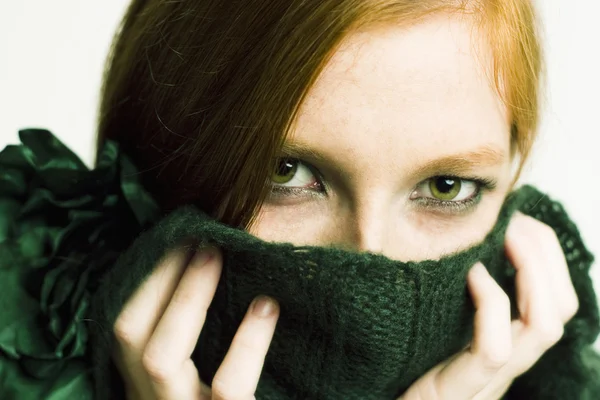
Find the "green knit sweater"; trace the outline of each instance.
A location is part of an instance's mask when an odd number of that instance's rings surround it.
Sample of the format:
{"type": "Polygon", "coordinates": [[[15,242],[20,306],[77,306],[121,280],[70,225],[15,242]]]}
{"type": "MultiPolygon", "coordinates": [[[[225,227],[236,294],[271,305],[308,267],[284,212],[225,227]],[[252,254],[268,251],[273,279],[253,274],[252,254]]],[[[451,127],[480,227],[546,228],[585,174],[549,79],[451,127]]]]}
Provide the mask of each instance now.
{"type": "Polygon", "coordinates": [[[600,399],[600,356],[591,348],[600,330],[597,300],[588,274],[593,259],[561,205],[528,185],[508,195],[495,226],[483,242],[467,250],[438,260],[403,263],[383,256],[324,247],[299,247],[289,244],[264,242],[244,232],[215,222],[191,205],[164,216],[137,181],[135,168],[111,141],[103,150],[98,167],[91,171],[71,152],[46,130],[20,131],[22,146],[8,146],[0,155],[0,327],[0,399],[124,399],[122,383],[109,358],[113,323],[128,298],[151,272],[165,252],[194,238],[193,247],[211,243],[224,249],[223,274],[193,357],[204,381],[210,383],[252,299],[259,294],[270,295],[279,301],[282,310],[257,390],[257,400],[312,399],[395,399],[424,373],[465,346],[471,338],[474,309],[465,284],[468,270],[479,259],[515,303],[514,270],[505,258],[503,247],[505,230],[512,214],[517,209],[546,223],[555,230],[566,255],[572,279],[580,300],[580,309],[565,328],[565,335],[527,372],[514,381],[505,399],[600,399]]]}

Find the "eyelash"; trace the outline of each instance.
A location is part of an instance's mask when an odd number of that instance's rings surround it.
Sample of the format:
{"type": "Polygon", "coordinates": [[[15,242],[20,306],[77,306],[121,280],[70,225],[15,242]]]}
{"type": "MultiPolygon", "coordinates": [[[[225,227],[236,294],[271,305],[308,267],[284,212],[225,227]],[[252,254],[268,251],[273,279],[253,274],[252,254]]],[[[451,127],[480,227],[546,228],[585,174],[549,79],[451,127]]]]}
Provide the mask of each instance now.
{"type": "MultiPolygon", "coordinates": [[[[457,201],[449,200],[442,200],[429,197],[424,197],[412,199],[418,206],[429,211],[439,211],[452,214],[459,214],[467,212],[473,208],[481,201],[483,192],[488,191],[493,191],[496,187],[496,182],[492,179],[468,176],[437,175],[439,176],[433,176],[419,183],[417,187],[419,187],[425,183],[440,177],[470,182],[474,183],[476,187],[475,193],[467,199],[457,201]]],[[[308,168],[315,177],[317,182],[312,188],[300,187],[288,187],[273,183],[271,183],[271,195],[277,198],[298,198],[307,196],[321,198],[327,195],[327,191],[326,187],[323,183],[323,177],[315,167],[298,159],[290,158],[285,158],[290,161],[298,163],[308,168]]]]}
{"type": "Polygon", "coordinates": [[[465,181],[474,183],[476,187],[474,194],[467,199],[455,201],[451,200],[447,201],[429,197],[425,197],[414,199],[418,206],[433,211],[440,211],[451,214],[460,214],[468,212],[478,205],[482,198],[483,192],[495,190],[496,185],[495,181],[486,178],[466,177],[443,175],[429,178],[424,182],[428,182],[439,177],[446,177],[451,179],[465,181]]]}

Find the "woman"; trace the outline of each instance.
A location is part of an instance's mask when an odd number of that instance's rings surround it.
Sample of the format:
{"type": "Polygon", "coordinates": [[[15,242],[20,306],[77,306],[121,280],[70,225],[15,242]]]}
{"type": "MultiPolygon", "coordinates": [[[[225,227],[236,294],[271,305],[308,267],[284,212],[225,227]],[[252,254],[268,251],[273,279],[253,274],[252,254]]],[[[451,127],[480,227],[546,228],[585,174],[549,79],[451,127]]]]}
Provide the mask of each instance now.
{"type": "MultiPolygon", "coordinates": [[[[399,262],[437,260],[479,244],[493,228],[536,138],[541,57],[532,5],[527,1],[308,1],[183,1],[133,0],[118,33],[105,77],[99,125],[98,149],[109,139],[117,143],[141,171],[141,179],[165,213],[191,203],[216,219],[266,241],[339,248],[379,254],[399,262]]],[[[214,247],[190,255],[182,250],[172,251],[130,297],[114,323],[115,345],[112,356],[129,399],[253,399],[280,313],[276,300],[261,295],[250,307],[210,385],[202,382],[191,358],[222,272],[222,256],[214,247]]],[[[470,270],[467,282],[476,310],[471,344],[415,381],[402,395],[401,399],[498,399],[562,337],[565,325],[578,312],[579,302],[556,232],[534,218],[516,213],[506,233],[506,254],[515,267],[518,316],[512,320],[510,299],[480,262],[470,270]]]]}
{"type": "MultiPolygon", "coordinates": [[[[403,1],[233,2],[158,2],[134,1],[125,19],[105,80],[99,143],[106,138],[117,140],[146,172],[146,182],[166,210],[191,201],[228,224],[245,227],[260,239],[316,245],[334,244],[352,249],[377,252],[402,261],[436,258],[479,242],[491,228],[536,136],[541,58],[532,7],[528,1],[490,2],[403,1]],[[272,189],[262,184],[272,174],[272,189]],[[278,159],[273,175],[269,160],[278,159]]],[[[515,377],[529,368],[562,335],[562,327],[576,312],[577,302],[557,240],[544,225],[524,217],[514,218],[506,243],[517,269],[524,272],[519,294],[523,318],[511,324],[505,295],[480,268],[473,268],[469,283],[480,313],[471,349],[434,369],[408,391],[404,398],[499,398],[515,377]],[[544,271],[555,271],[555,276],[544,284],[544,271]]],[[[131,392],[145,398],[193,398],[202,388],[192,364],[186,363],[202,325],[178,327],[186,314],[202,316],[219,276],[219,258],[201,256],[191,263],[206,263],[206,268],[183,273],[186,263],[178,253],[156,270],[155,275],[168,274],[169,279],[149,280],[130,301],[114,328],[121,345],[116,360],[131,392]],[[148,297],[161,290],[155,309],[148,309],[148,297]],[[187,330],[187,342],[175,340],[173,334],[187,330]],[[181,356],[169,364],[163,355],[175,353],[181,356]],[[208,290],[191,290],[199,285],[208,285],[208,290]]],[[[274,303],[261,303],[272,312],[262,319],[249,313],[213,383],[214,398],[252,397],[278,316],[274,303]]]]}

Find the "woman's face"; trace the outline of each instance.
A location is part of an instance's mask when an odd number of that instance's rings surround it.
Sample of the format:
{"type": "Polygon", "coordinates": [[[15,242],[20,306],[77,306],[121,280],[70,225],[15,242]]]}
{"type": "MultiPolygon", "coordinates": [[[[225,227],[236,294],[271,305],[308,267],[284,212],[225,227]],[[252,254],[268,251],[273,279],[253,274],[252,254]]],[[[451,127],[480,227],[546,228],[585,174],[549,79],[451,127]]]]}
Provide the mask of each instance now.
{"type": "Polygon", "coordinates": [[[494,224],[511,182],[510,119],[486,72],[492,62],[489,48],[466,16],[434,16],[410,27],[385,26],[350,35],[335,54],[308,95],[293,126],[278,170],[273,176],[273,189],[250,232],[265,240],[307,245],[334,246],[354,250],[381,253],[388,257],[403,261],[429,259],[466,248],[481,240],[494,224]]]}

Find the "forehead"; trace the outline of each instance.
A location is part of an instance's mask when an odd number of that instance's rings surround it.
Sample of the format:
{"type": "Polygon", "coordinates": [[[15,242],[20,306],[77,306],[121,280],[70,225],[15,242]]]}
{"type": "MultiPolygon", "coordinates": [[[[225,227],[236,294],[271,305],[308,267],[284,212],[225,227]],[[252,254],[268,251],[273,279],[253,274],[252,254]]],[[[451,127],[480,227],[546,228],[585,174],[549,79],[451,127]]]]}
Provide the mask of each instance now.
{"type": "Polygon", "coordinates": [[[483,146],[504,148],[509,146],[509,119],[506,109],[492,85],[486,69],[491,68],[492,60],[488,47],[466,16],[435,15],[409,26],[388,25],[350,34],[333,55],[300,108],[296,122],[292,127],[291,138],[304,144],[320,146],[320,150],[333,147],[359,155],[386,157],[382,150],[383,143],[387,152],[417,157],[436,152],[442,156],[483,146]]]}

